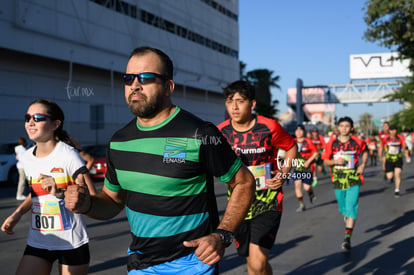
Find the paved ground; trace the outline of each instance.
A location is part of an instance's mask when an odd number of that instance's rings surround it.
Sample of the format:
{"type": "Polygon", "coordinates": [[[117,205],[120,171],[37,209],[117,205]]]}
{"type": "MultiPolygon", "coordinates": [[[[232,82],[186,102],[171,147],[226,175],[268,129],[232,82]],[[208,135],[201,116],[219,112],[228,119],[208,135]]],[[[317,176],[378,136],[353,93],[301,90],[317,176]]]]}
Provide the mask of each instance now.
{"type": "MultiPolygon", "coordinates": [[[[302,213],[296,213],[297,202],[294,196],[292,184],[284,187],[285,193],[284,211],[282,222],[270,260],[275,274],[414,274],[414,164],[405,164],[403,172],[402,197],[396,199],[393,195],[393,185],[385,182],[379,167],[368,167],[365,174],[367,182],[361,189],[358,221],[352,239],[352,253],[343,253],[340,248],[344,235],[344,222],[338,211],[332,188],[327,177],[323,177],[315,190],[318,200],[311,206],[305,196],[305,201],[309,209],[302,213]]],[[[90,270],[90,274],[126,274],[126,251],[130,238],[128,225],[124,212],[110,221],[98,221],[87,218],[91,240],[90,244],[92,256],[90,270]]],[[[0,248],[2,252],[0,258],[1,274],[7,275],[14,273],[23,251],[28,227],[29,215],[26,215],[16,227],[16,233],[11,236],[0,234],[0,248]]],[[[238,257],[232,245],[227,251],[221,263],[221,274],[232,275],[246,274],[244,259],[238,257]]],[[[3,221],[6,216],[14,210],[18,203],[15,199],[15,187],[4,187],[0,188],[0,220],[3,221]]],[[[222,212],[225,205],[225,184],[216,183],[216,190],[219,207],[222,212]]],[[[52,274],[58,274],[55,268],[52,274]]],[[[98,187],[103,183],[97,183],[98,187]]]]}

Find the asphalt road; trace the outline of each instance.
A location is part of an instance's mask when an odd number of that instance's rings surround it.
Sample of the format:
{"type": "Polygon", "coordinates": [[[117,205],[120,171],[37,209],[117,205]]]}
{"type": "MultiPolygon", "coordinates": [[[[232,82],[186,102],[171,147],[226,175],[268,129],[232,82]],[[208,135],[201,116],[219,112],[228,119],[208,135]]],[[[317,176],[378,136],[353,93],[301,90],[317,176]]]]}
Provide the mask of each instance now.
{"type": "MultiPolygon", "coordinates": [[[[271,252],[270,261],[275,274],[395,274],[414,274],[414,163],[404,165],[401,198],[394,198],[394,189],[393,184],[385,182],[380,167],[367,167],[365,174],[366,181],[360,193],[358,220],[352,238],[352,249],[350,253],[343,253],[340,246],[344,236],[344,225],[343,218],[339,213],[331,184],[327,176],[321,177],[320,183],[315,189],[317,199],[314,205],[310,205],[309,200],[305,196],[306,212],[296,213],[297,203],[292,184],[284,187],[285,197],[282,221],[275,244],[271,252]]],[[[126,253],[130,239],[128,223],[124,212],[109,221],[99,221],[87,218],[90,237],[91,261],[89,274],[126,274],[126,253]]],[[[1,275],[14,274],[24,249],[29,222],[29,215],[25,215],[16,227],[14,235],[0,234],[0,257],[1,275]]],[[[247,274],[244,259],[238,256],[233,245],[226,250],[226,254],[220,264],[220,274],[232,275],[247,274]]],[[[0,190],[0,218],[1,222],[14,210],[18,203],[15,199],[16,187],[2,186],[0,190]]],[[[215,185],[219,208],[222,214],[226,203],[225,193],[226,185],[218,182],[215,185]]],[[[55,263],[53,274],[58,274],[55,263]]],[[[97,182],[98,189],[102,186],[102,182],[97,182]]]]}

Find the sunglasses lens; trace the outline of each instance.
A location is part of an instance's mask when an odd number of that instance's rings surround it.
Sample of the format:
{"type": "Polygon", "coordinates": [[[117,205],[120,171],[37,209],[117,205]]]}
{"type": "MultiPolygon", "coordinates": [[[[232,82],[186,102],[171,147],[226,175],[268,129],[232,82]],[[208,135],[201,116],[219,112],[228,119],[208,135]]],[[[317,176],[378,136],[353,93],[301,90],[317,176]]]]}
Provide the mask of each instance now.
{"type": "Polygon", "coordinates": [[[135,77],[137,77],[140,84],[148,84],[153,83],[155,82],[157,77],[161,79],[165,79],[166,78],[162,75],[154,73],[146,72],[147,73],[133,74],[123,74],[123,81],[125,85],[132,85],[132,84],[134,81],[135,77]]]}
{"type": "Polygon", "coordinates": [[[34,113],[33,118],[35,122],[45,121],[47,117],[45,115],[39,114],[35,114],[34,113]]]}
{"type": "Polygon", "coordinates": [[[131,85],[133,83],[135,76],[134,74],[123,74],[123,81],[125,85],[131,85]]]}
{"type": "Polygon", "coordinates": [[[46,115],[40,114],[35,114],[31,116],[32,115],[26,114],[25,117],[25,121],[28,122],[29,122],[32,117],[35,122],[46,121],[47,117],[46,115]]]}
{"type": "Polygon", "coordinates": [[[155,82],[157,75],[153,73],[142,73],[138,75],[138,79],[141,84],[147,84],[155,82]]]}

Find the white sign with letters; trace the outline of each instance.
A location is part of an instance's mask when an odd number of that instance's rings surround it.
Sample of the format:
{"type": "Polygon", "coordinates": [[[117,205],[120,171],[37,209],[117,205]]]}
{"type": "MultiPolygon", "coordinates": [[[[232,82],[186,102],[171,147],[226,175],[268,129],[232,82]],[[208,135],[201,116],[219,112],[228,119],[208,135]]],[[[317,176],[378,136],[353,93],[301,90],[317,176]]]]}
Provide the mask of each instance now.
{"type": "Polygon", "coordinates": [[[366,79],[389,78],[399,78],[410,77],[411,73],[408,68],[409,64],[409,59],[402,60],[392,59],[392,57],[397,58],[399,54],[395,53],[378,53],[376,54],[366,54],[350,55],[350,79],[366,79]]]}

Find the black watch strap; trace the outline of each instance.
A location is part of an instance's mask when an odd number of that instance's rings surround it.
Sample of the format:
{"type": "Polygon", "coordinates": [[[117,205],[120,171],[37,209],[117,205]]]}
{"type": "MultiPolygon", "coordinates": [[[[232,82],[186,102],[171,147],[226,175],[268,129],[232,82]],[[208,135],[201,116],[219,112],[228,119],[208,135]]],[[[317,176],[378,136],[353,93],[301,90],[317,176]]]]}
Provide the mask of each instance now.
{"type": "Polygon", "coordinates": [[[222,242],[226,248],[232,244],[234,237],[233,233],[229,231],[222,229],[217,229],[213,232],[219,234],[220,237],[222,242]]]}

